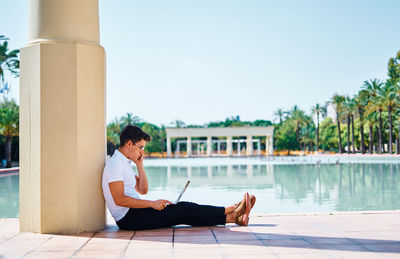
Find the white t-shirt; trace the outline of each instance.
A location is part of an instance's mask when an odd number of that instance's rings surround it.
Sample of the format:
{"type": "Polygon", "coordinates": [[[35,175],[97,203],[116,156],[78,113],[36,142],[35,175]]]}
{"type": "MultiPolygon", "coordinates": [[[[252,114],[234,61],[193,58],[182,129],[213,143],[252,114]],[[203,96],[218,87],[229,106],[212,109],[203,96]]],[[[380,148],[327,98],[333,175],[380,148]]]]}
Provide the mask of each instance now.
{"type": "Polygon", "coordinates": [[[114,201],[111,193],[109,187],[110,182],[120,181],[124,181],[124,194],[133,198],[140,199],[138,194],[135,189],[136,181],[135,177],[135,173],[133,169],[131,164],[131,160],[125,157],[122,153],[117,150],[116,149],[113,155],[107,162],[105,167],[103,171],[102,181],[102,185],[103,193],[107,206],[115,220],[118,221],[125,216],[129,209],[128,207],[117,206],[114,201]]]}

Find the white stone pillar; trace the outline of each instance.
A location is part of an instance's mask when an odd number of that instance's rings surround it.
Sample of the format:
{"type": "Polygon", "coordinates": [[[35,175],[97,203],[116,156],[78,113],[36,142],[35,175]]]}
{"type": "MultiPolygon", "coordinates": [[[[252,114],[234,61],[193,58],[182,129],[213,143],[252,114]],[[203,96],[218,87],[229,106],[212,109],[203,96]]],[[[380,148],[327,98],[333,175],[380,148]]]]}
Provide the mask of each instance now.
{"type": "Polygon", "coordinates": [[[260,139],[257,139],[257,155],[260,156],[261,154],[261,146],[260,139]]]}
{"type": "Polygon", "coordinates": [[[21,64],[20,73],[20,231],[59,234],[83,232],[92,232],[105,228],[105,208],[101,185],[102,173],[106,157],[105,85],[105,52],[99,41],[99,13],[97,0],[30,0],[29,43],[21,49],[20,60],[21,64]]]}
{"type": "Polygon", "coordinates": [[[212,154],[212,138],[213,137],[209,136],[207,138],[207,155],[209,158],[212,154]]]}
{"type": "Polygon", "coordinates": [[[270,135],[269,138],[270,139],[269,144],[269,153],[272,157],[274,154],[273,139],[273,135],[270,135]]]}
{"type": "Polygon", "coordinates": [[[266,138],[266,156],[274,155],[273,154],[272,138],[272,136],[271,135],[267,135],[266,138]]]}
{"type": "Polygon", "coordinates": [[[180,152],[180,147],[181,141],[177,141],[177,147],[176,152],[180,153],[178,152],[180,152]]]}
{"type": "Polygon", "coordinates": [[[240,155],[241,153],[241,149],[240,151],[241,148],[240,139],[238,139],[237,144],[237,154],[240,155]]]}
{"type": "Polygon", "coordinates": [[[220,154],[220,140],[218,140],[217,145],[217,153],[220,154]]]}
{"type": "Polygon", "coordinates": [[[191,157],[192,155],[192,144],[191,137],[187,137],[187,157],[191,157]]]}
{"type": "Polygon", "coordinates": [[[253,154],[253,143],[252,136],[250,135],[248,135],[246,141],[246,155],[248,156],[252,156],[253,154]]]}
{"type": "MultiPolygon", "coordinates": [[[[169,137],[167,137],[167,157],[171,157],[172,150],[171,145],[171,138],[169,137]]],[[[178,143],[177,144],[178,146],[178,143]]]]}
{"type": "Polygon", "coordinates": [[[227,139],[227,154],[228,156],[232,156],[233,151],[232,146],[232,136],[228,136],[227,139]]]}

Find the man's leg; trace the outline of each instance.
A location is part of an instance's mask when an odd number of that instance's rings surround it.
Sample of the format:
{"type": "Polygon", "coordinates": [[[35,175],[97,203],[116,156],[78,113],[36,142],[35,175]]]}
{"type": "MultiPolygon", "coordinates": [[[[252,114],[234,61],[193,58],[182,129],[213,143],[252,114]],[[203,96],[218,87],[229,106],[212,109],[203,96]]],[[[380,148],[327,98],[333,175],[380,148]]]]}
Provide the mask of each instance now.
{"type": "Polygon", "coordinates": [[[176,204],[169,205],[164,209],[160,211],[151,208],[139,209],[130,209],[124,218],[117,222],[118,226],[122,229],[133,230],[138,230],[162,228],[181,224],[185,224],[195,226],[211,226],[226,223],[225,209],[224,207],[220,207],[205,205],[200,205],[188,202],[180,202],[176,204]]]}

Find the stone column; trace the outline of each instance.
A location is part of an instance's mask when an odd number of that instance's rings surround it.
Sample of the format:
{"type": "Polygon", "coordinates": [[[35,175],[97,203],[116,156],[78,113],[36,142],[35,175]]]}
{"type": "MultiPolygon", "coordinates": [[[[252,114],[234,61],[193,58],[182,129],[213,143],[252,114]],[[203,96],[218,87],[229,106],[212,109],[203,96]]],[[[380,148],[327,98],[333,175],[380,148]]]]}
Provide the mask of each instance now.
{"type": "Polygon", "coordinates": [[[102,192],[101,182],[106,156],[105,86],[105,51],[100,44],[98,0],[30,0],[29,43],[21,49],[20,60],[21,64],[20,75],[20,232],[30,232],[64,234],[83,232],[92,232],[105,228],[105,205],[102,192]]]}
{"type": "Polygon", "coordinates": [[[232,136],[228,136],[227,139],[227,154],[228,156],[232,156],[233,151],[232,148],[232,136]]]}
{"type": "Polygon", "coordinates": [[[248,135],[246,141],[246,155],[248,156],[252,156],[253,154],[253,143],[252,136],[250,135],[248,135]]]}
{"type": "Polygon", "coordinates": [[[272,157],[274,155],[274,151],[273,140],[273,135],[268,136],[270,137],[269,146],[269,153],[272,157]]]}
{"type": "Polygon", "coordinates": [[[191,137],[187,137],[187,157],[191,157],[192,155],[192,144],[191,137]]]}
{"type": "Polygon", "coordinates": [[[238,139],[237,146],[237,154],[240,155],[241,153],[241,149],[240,151],[241,148],[240,139],[238,139]]]}
{"type": "Polygon", "coordinates": [[[217,146],[217,152],[219,155],[220,151],[220,143],[221,143],[218,139],[217,146]]]}
{"type": "Polygon", "coordinates": [[[260,139],[257,139],[257,155],[260,156],[261,154],[261,148],[260,145],[261,147],[260,139]]]}
{"type": "Polygon", "coordinates": [[[212,154],[212,138],[213,137],[209,136],[207,138],[207,155],[209,158],[212,154]]]}
{"type": "MultiPolygon", "coordinates": [[[[167,157],[171,157],[172,150],[171,145],[171,138],[169,137],[167,137],[167,157]]],[[[179,150],[179,145],[178,148],[179,150]]]]}
{"type": "Polygon", "coordinates": [[[267,135],[266,138],[266,156],[272,156],[273,154],[273,147],[272,142],[273,140],[271,135],[267,135]]]}

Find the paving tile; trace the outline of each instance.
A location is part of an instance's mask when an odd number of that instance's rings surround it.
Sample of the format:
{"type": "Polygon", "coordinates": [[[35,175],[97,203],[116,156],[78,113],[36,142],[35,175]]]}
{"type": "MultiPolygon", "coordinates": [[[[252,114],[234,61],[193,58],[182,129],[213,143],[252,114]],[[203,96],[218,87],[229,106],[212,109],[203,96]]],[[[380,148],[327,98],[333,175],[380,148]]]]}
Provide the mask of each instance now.
{"type": "Polygon", "coordinates": [[[306,248],[310,248],[312,247],[309,243],[304,240],[300,239],[282,239],[280,240],[264,240],[264,244],[271,247],[291,247],[306,248]]]}
{"type": "MultiPolygon", "coordinates": [[[[390,244],[391,243],[387,243],[385,244],[368,244],[364,245],[364,246],[373,251],[380,252],[391,252],[400,253],[400,243],[390,244]]],[[[399,253],[399,257],[400,259],[400,255],[399,253]]]]}
{"type": "Polygon", "coordinates": [[[65,251],[58,250],[56,251],[34,251],[23,258],[30,259],[64,259],[69,258],[73,255],[74,251],[69,250],[65,251]]]}
{"type": "Polygon", "coordinates": [[[172,245],[174,246],[172,247],[181,249],[188,248],[198,248],[203,249],[218,248],[219,246],[219,245],[215,240],[214,242],[208,241],[204,241],[202,242],[177,242],[172,245]]]}
{"type": "Polygon", "coordinates": [[[70,258],[72,253],[76,253],[73,258],[214,258],[342,258],[400,258],[400,213],[386,212],[376,214],[345,213],[330,215],[292,215],[251,217],[251,224],[247,227],[242,227],[232,224],[222,227],[194,227],[180,226],[169,228],[145,231],[129,231],[119,230],[115,224],[107,225],[105,229],[96,233],[84,233],[73,235],[45,235],[30,233],[18,233],[18,219],[0,219],[0,259],[11,258],[18,258],[24,255],[28,258],[70,258]]]}
{"type": "Polygon", "coordinates": [[[194,256],[222,256],[222,250],[217,246],[213,246],[215,247],[195,248],[178,248],[174,247],[173,252],[173,257],[182,257],[186,255],[186,258],[194,256]]]}
{"type": "Polygon", "coordinates": [[[83,237],[67,236],[57,235],[40,245],[34,250],[35,252],[42,251],[73,251],[77,250],[83,246],[90,238],[91,237],[83,237]]]}
{"type": "Polygon", "coordinates": [[[303,238],[313,244],[320,245],[354,245],[355,243],[351,239],[343,238],[338,238],[326,237],[320,236],[322,237],[305,237],[303,238]]]}
{"type": "MultiPolygon", "coordinates": [[[[277,256],[270,254],[251,254],[251,259],[274,259],[278,258],[277,256]]],[[[232,259],[242,259],[246,258],[246,255],[240,254],[234,254],[230,255],[226,255],[225,258],[232,259]]]]}
{"type": "Polygon", "coordinates": [[[132,249],[128,249],[125,253],[125,258],[172,258],[172,248],[139,248],[135,249],[131,248],[132,249]]]}
{"type": "Polygon", "coordinates": [[[214,236],[213,235],[199,236],[187,236],[189,235],[177,236],[175,234],[174,239],[174,243],[183,242],[194,242],[192,243],[201,242],[208,242],[215,243],[216,241],[214,236]]]}
{"type": "Polygon", "coordinates": [[[173,228],[162,228],[164,229],[146,230],[139,230],[135,232],[135,236],[172,236],[173,234],[173,228]]]}
{"type": "Polygon", "coordinates": [[[207,255],[206,257],[203,255],[190,255],[190,257],[187,256],[189,255],[176,255],[176,256],[174,255],[173,259],[188,259],[186,258],[195,259],[205,259],[203,258],[212,259],[222,259],[226,258],[221,255],[207,255]]]}
{"type": "Polygon", "coordinates": [[[243,233],[241,234],[230,234],[220,235],[216,235],[217,240],[220,242],[228,241],[233,240],[256,240],[258,239],[256,235],[249,233],[245,234],[243,233]]]}
{"type": "Polygon", "coordinates": [[[323,250],[343,251],[347,251],[351,252],[358,251],[365,251],[367,252],[372,250],[365,247],[367,246],[355,245],[347,245],[345,244],[341,245],[337,245],[325,244],[323,245],[318,245],[318,249],[323,250]]]}
{"type": "Polygon", "coordinates": [[[387,257],[382,254],[370,252],[332,252],[325,254],[331,257],[329,258],[340,259],[352,259],[356,258],[369,259],[374,259],[389,258],[391,257],[387,257]]]}

